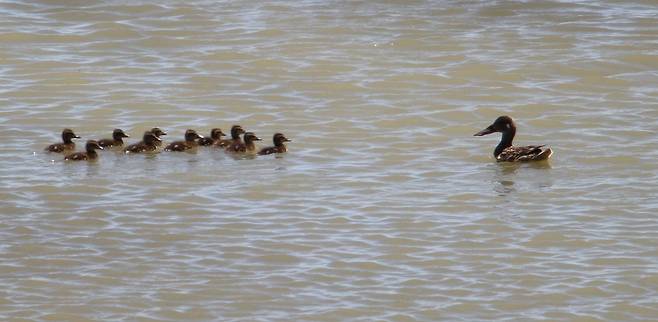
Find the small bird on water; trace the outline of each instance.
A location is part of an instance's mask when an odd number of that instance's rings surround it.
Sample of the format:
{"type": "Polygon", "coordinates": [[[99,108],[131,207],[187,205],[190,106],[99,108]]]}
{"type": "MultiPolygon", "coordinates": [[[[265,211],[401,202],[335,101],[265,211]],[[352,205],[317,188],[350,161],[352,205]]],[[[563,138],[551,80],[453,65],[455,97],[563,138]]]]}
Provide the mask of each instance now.
{"type": "Polygon", "coordinates": [[[514,146],[512,144],[516,131],[516,125],[510,116],[499,116],[492,125],[473,135],[476,136],[482,136],[497,132],[502,132],[502,137],[500,142],[494,151],[494,156],[498,162],[503,162],[541,161],[549,159],[553,153],[552,150],[544,145],[514,146]]]}

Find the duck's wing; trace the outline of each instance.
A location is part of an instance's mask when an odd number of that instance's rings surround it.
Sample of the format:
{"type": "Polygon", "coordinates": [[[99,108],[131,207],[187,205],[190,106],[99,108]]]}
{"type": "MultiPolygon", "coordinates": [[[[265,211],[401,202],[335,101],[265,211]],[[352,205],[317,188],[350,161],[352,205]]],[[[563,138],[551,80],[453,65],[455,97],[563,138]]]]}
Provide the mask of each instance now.
{"type": "Polygon", "coordinates": [[[187,150],[190,147],[184,142],[171,142],[165,149],[165,151],[178,151],[178,152],[187,150]]]}
{"type": "Polygon", "coordinates": [[[86,153],[80,152],[76,153],[74,153],[66,156],[65,159],[66,160],[78,161],[83,160],[87,160],[87,156],[86,153]]]}
{"type": "Polygon", "coordinates": [[[544,145],[531,145],[529,146],[522,146],[518,147],[512,146],[505,149],[497,156],[497,161],[515,162],[534,161],[547,160],[552,154],[552,150],[544,145]]]}
{"type": "Polygon", "coordinates": [[[260,155],[266,155],[276,153],[277,151],[275,147],[267,147],[262,149],[257,153],[260,155]]]}

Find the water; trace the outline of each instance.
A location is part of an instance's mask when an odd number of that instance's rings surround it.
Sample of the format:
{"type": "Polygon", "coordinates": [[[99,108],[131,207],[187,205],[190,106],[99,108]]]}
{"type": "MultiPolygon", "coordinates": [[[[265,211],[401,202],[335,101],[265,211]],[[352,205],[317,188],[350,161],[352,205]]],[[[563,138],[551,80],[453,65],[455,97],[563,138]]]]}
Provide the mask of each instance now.
{"type": "Polygon", "coordinates": [[[0,3],[0,134],[3,144],[0,161],[0,319],[8,321],[41,320],[207,321],[484,320],[614,321],[655,319],[658,315],[657,184],[658,72],[658,6],[652,1],[381,1],[176,1],[166,2],[10,1],[0,3]],[[63,127],[72,127],[83,139],[108,137],[115,126],[125,130],[135,142],[149,127],[160,126],[169,132],[168,141],[181,139],[187,127],[206,135],[216,125],[227,131],[232,124],[240,124],[269,141],[278,130],[292,139],[287,155],[240,159],[212,149],[145,156],[102,151],[97,163],[67,163],[41,150],[58,139],[63,127]],[[472,137],[503,113],[514,117],[518,125],[516,144],[549,144],[555,152],[550,163],[511,165],[495,163],[491,154],[500,136],[472,137]]]}

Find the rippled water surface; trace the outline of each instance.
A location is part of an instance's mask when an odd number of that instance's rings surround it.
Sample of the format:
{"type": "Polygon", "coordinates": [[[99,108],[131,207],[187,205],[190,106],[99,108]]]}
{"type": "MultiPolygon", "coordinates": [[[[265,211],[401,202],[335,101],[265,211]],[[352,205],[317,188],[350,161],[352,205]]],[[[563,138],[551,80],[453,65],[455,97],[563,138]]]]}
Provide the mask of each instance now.
{"type": "Polygon", "coordinates": [[[481,320],[611,321],[653,320],[658,314],[658,4],[652,1],[276,1],[0,1],[0,283],[0,319],[6,321],[210,321],[481,320]],[[59,140],[61,130],[68,126],[85,139],[108,137],[115,127],[123,128],[136,142],[144,131],[156,125],[170,132],[165,141],[180,140],[188,127],[206,134],[215,126],[226,130],[237,123],[263,137],[262,147],[280,130],[293,140],[286,155],[240,159],[215,149],[142,156],[102,150],[98,162],[66,163],[61,155],[43,153],[43,147],[59,140]],[[471,136],[505,113],[517,119],[517,144],[549,144],[555,153],[550,162],[517,165],[497,164],[491,155],[500,135],[471,136]]]}

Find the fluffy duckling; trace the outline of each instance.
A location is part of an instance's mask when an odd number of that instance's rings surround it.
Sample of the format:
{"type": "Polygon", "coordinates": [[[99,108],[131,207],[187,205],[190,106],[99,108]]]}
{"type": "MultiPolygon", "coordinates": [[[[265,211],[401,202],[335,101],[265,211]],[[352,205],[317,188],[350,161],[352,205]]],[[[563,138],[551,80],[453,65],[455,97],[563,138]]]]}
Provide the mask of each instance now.
{"type": "Polygon", "coordinates": [[[153,134],[159,139],[155,143],[156,146],[160,146],[162,143],[161,136],[164,136],[168,134],[156,126],[149,131],[153,134]]]}
{"type": "Polygon", "coordinates": [[[149,152],[157,150],[158,143],[161,143],[161,139],[150,131],[146,131],[143,136],[143,140],[137,143],[127,146],[124,150],[125,153],[138,153],[149,152]]]}
{"type": "Polygon", "coordinates": [[[245,133],[245,130],[239,125],[233,125],[231,129],[231,139],[222,139],[216,142],[215,145],[221,147],[227,147],[236,142],[241,142],[241,140],[240,135],[245,133]]]}
{"type": "Polygon", "coordinates": [[[227,135],[219,128],[213,128],[210,133],[210,137],[205,137],[198,140],[198,144],[202,146],[206,146],[213,145],[217,143],[221,140],[221,137],[227,135]]]}
{"type": "Polygon", "coordinates": [[[500,116],[489,126],[483,130],[473,135],[476,136],[482,136],[497,132],[502,132],[502,137],[500,142],[494,151],[494,155],[497,161],[515,162],[528,161],[537,161],[546,160],[552,156],[552,150],[544,145],[540,145],[520,146],[516,147],[512,145],[513,140],[516,132],[516,125],[510,116],[500,116]]]}
{"type": "Polygon", "coordinates": [[[45,148],[45,151],[58,153],[67,152],[71,151],[75,149],[75,143],[71,140],[74,138],[81,138],[75,134],[71,129],[66,128],[62,132],[62,137],[63,143],[58,143],[52,144],[45,148]]]}
{"type": "Polygon", "coordinates": [[[231,145],[226,148],[226,152],[232,152],[236,153],[245,152],[251,152],[255,151],[256,147],[255,146],[254,141],[259,141],[262,139],[258,137],[252,132],[246,132],[243,137],[244,138],[244,142],[241,141],[232,143],[231,145]]]}
{"type": "Polygon", "coordinates": [[[103,150],[103,147],[100,146],[97,141],[93,140],[87,140],[85,147],[86,152],[79,152],[70,154],[65,156],[65,160],[73,161],[94,160],[98,158],[98,153],[94,150],[98,149],[103,150]]]}
{"type": "Polygon", "coordinates": [[[291,140],[287,138],[284,134],[280,133],[277,133],[273,135],[273,140],[274,146],[266,147],[262,149],[257,153],[260,155],[264,155],[276,153],[283,153],[287,152],[287,148],[285,144],[285,142],[291,142],[291,140]]]}
{"type": "Polygon", "coordinates": [[[165,149],[165,151],[174,151],[179,152],[188,150],[193,148],[197,146],[198,144],[196,140],[204,137],[198,135],[196,131],[189,128],[185,133],[185,141],[176,141],[169,144],[165,149]]]}
{"type": "Polygon", "coordinates": [[[126,134],[125,134],[123,130],[119,129],[114,129],[112,135],[112,139],[102,139],[98,141],[98,144],[102,147],[106,148],[113,147],[118,147],[123,146],[124,142],[123,143],[123,138],[127,138],[130,137],[126,134]]]}

